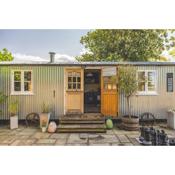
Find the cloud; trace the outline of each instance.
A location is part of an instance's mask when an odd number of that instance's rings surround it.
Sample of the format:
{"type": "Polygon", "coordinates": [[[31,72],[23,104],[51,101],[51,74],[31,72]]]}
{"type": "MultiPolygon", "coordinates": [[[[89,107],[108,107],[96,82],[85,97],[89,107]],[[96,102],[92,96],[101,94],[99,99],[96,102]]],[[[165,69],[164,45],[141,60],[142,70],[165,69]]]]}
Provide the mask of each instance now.
{"type": "Polygon", "coordinates": [[[77,62],[77,60],[75,59],[76,58],[65,54],[58,54],[58,52],[55,56],[55,62],[77,62]]]}
{"type": "MultiPolygon", "coordinates": [[[[21,63],[22,62],[48,62],[50,61],[49,56],[48,54],[48,58],[42,58],[38,56],[26,55],[27,54],[15,53],[13,54],[14,58],[13,62],[21,63]]],[[[56,63],[63,62],[77,62],[77,61],[74,57],[64,54],[62,54],[56,53],[55,57],[55,61],[56,63]]]]}
{"type": "Polygon", "coordinates": [[[13,62],[36,62],[34,61],[38,62],[47,61],[47,60],[42,58],[38,56],[33,56],[19,53],[15,53],[13,54],[14,58],[13,62]]]}

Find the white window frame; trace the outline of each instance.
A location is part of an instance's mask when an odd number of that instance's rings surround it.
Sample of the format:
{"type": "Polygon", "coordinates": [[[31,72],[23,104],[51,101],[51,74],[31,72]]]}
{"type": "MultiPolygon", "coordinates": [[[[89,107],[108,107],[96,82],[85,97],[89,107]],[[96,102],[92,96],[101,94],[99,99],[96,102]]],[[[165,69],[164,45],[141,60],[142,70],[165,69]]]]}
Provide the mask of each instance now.
{"type": "Polygon", "coordinates": [[[16,70],[12,70],[11,73],[11,95],[33,95],[33,73],[32,70],[24,70],[14,69],[16,70]],[[24,78],[24,72],[26,72],[29,71],[31,72],[31,88],[32,90],[30,91],[24,91],[24,81],[25,83],[24,78]],[[17,71],[21,72],[21,91],[15,91],[14,88],[14,72],[15,72],[17,71]]]}
{"type": "Polygon", "coordinates": [[[137,81],[138,79],[138,72],[145,72],[146,81],[145,86],[145,91],[140,91],[138,90],[136,95],[158,95],[157,90],[157,74],[156,70],[138,70],[137,73],[137,81]],[[148,91],[148,72],[154,72],[155,74],[155,91],[148,91]]]}

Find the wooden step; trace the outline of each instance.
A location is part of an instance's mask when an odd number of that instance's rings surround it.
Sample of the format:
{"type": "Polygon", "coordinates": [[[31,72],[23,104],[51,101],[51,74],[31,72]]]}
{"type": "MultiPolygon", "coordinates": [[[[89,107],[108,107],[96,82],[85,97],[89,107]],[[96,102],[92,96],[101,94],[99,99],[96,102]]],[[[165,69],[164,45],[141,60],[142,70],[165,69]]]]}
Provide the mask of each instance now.
{"type": "Polygon", "coordinates": [[[100,132],[104,132],[102,133],[106,132],[106,128],[105,124],[60,124],[57,129],[57,132],[70,132],[68,133],[72,132],[70,133],[77,132],[95,132],[93,133],[97,132],[99,133],[100,132]]]}
{"type": "Polygon", "coordinates": [[[106,129],[86,129],[80,128],[82,129],[57,129],[57,132],[60,133],[106,133],[106,129]]]}
{"type": "Polygon", "coordinates": [[[89,117],[85,117],[73,116],[75,117],[63,116],[65,117],[60,117],[59,120],[62,121],[70,121],[71,120],[78,121],[76,120],[81,121],[79,120],[84,121],[88,121],[90,120],[93,121],[91,120],[96,121],[103,121],[104,119],[105,118],[97,117],[92,117],[94,116],[89,117]]]}
{"type": "Polygon", "coordinates": [[[60,120],[60,124],[103,124],[106,122],[103,120],[60,120]]]}

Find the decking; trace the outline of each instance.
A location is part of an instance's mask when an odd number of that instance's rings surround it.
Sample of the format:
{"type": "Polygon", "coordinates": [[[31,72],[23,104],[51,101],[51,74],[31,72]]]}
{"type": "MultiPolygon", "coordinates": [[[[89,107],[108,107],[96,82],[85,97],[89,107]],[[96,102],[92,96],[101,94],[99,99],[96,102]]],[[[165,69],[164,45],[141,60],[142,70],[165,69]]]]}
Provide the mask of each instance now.
{"type": "Polygon", "coordinates": [[[69,115],[61,117],[59,121],[59,125],[57,129],[57,132],[62,133],[104,133],[106,132],[105,119],[99,114],[89,114],[77,115],[73,114],[75,115],[69,115]]]}

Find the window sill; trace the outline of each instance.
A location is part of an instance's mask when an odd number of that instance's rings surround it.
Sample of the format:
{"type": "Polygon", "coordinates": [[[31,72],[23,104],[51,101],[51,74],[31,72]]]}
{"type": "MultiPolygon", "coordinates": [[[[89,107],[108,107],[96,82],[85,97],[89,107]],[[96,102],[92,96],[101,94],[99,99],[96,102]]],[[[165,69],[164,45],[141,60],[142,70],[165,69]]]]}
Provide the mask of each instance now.
{"type": "Polygon", "coordinates": [[[66,92],[83,92],[83,90],[66,90],[66,92]]]}
{"type": "Polygon", "coordinates": [[[34,93],[21,93],[23,92],[19,93],[15,93],[13,92],[9,95],[15,95],[13,96],[17,95],[15,96],[24,95],[25,96],[30,95],[34,95],[34,93]]]}
{"type": "Polygon", "coordinates": [[[139,92],[135,94],[138,96],[155,96],[160,95],[156,92],[139,92]]]}

